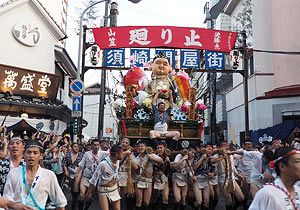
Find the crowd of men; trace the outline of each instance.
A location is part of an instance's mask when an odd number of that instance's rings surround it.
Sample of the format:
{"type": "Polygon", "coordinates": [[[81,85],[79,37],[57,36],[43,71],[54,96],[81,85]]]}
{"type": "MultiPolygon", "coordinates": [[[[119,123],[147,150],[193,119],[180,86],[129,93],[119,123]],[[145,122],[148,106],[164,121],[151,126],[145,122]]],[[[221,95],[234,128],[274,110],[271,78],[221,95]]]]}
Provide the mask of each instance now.
{"type": "Polygon", "coordinates": [[[213,145],[191,146],[186,149],[174,150],[169,149],[167,144],[164,140],[160,141],[153,147],[148,147],[147,142],[140,140],[133,146],[128,138],[124,138],[119,144],[111,145],[106,141],[99,141],[93,138],[87,146],[70,142],[70,138],[56,135],[35,133],[31,138],[16,135],[11,137],[6,134],[5,128],[1,126],[0,194],[1,192],[0,207],[7,209],[20,209],[24,210],[53,208],[63,210],[67,205],[67,200],[62,189],[65,185],[69,185],[71,189],[72,199],[69,204],[71,209],[88,210],[94,197],[98,197],[101,210],[164,209],[203,209],[215,209],[221,196],[225,199],[224,209],[300,209],[300,201],[299,197],[300,189],[300,152],[298,151],[299,139],[295,138],[291,146],[283,145],[280,140],[276,139],[271,142],[263,142],[262,147],[253,147],[252,142],[245,142],[242,149],[237,149],[234,145],[223,142],[217,147],[213,145]]]}

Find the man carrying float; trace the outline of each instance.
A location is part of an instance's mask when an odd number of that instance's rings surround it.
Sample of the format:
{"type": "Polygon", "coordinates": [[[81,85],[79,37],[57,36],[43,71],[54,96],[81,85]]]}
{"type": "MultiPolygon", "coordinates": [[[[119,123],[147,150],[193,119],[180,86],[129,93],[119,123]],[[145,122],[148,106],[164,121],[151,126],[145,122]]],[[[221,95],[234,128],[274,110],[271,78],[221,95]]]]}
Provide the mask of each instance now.
{"type": "Polygon", "coordinates": [[[123,138],[121,145],[123,152],[123,158],[120,162],[119,175],[119,184],[118,182],[120,195],[122,199],[121,202],[121,209],[128,210],[133,209],[135,204],[134,203],[134,192],[135,194],[134,183],[135,181],[132,175],[132,171],[136,170],[137,169],[137,165],[134,161],[135,157],[132,152],[132,148],[130,146],[130,140],[127,138],[123,138]]]}
{"type": "Polygon", "coordinates": [[[169,186],[168,177],[171,172],[171,162],[170,160],[171,150],[168,149],[167,146],[166,142],[163,140],[157,144],[156,151],[157,155],[163,159],[164,163],[159,165],[155,163],[154,166],[154,174],[153,183],[154,181],[153,189],[154,187],[154,192],[152,196],[152,204],[154,210],[157,205],[158,207],[158,202],[160,195],[160,191],[162,194],[162,209],[168,209],[169,186]]]}
{"type": "Polygon", "coordinates": [[[151,147],[146,147],[146,143],[142,141],[138,141],[138,151],[139,155],[135,158],[135,161],[138,165],[138,173],[136,183],[136,210],[140,210],[143,209],[148,210],[150,202],[152,191],[153,166],[154,161],[158,164],[162,164],[163,162],[162,158],[153,153],[153,151],[151,147]]]}
{"type": "Polygon", "coordinates": [[[173,191],[175,199],[175,209],[178,210],[176,209],[184,210],[186,206],[186,199],[188,192],[188,186],[189,178],[195,179],[196,178],[193,170],[191,164],[193,160],[196,150],[193,148],[189,148],[189,150],[185,149],[180,154],[176,155],[174,162],[172,162],[172,169],[175,169],[174,170],[172,178],[173,187],[173,191]]]}

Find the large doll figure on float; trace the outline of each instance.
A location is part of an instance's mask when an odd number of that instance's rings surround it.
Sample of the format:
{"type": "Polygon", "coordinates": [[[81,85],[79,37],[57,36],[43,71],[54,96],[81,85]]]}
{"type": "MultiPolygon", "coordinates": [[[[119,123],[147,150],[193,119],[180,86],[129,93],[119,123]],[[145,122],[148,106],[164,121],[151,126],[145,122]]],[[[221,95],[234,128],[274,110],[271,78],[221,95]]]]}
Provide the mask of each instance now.
{"type": "Polygon", "coordinates": [[[149,69],[152,71],[152,79],[149,85],[145,87],[145,91],[149,93],[152,97],[152,108],[154,123],[154,129],[149,132],[151,141],[154,148],[158,141],[158,138],[163,137],[173,140],[174,141],[170,141],[169,146],[173,149],[175,149],[180,136],[180,133],[177,131],[168,131],[168,124],[170,120],[170,116],[172,108],[173,108],[174,104],[171,87],[173,86],[169,77],[170,72],[171,74],[172,68],[169,60],[163,53],[159,53],[154,59],[152,64],[149,69]]]}
{"type": "Polygon", "coordinates": [[[150,84],[145,87],[145,91],[153,97],[157,92],[159,93],[158,98],[159,100],[163,101],[166,105],[167,109],[169,107],[170,91],[172,86],[171,81],[169,77],[169,75],[172,71],[172,67],[170,63],[169,58],[162,53],[159,53],[153,60],[153,61],[149,69],[150,70],[152,71],[151,80],[150,84]]]}

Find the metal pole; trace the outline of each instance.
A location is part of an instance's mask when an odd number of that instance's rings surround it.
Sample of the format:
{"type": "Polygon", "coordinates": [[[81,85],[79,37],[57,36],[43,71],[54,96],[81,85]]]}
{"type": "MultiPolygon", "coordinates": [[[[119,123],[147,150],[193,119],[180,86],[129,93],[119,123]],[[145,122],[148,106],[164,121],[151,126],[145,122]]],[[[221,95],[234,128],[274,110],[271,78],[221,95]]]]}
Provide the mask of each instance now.
{"type": "Polygon", "coordinates": [[[248,59],[247,42],[246,43],[247,39],[246,31],[243,31],[242,34],[243,40],[242,44],[243,52],[243,65],[244,75],[243,79],[244,87],[244,104],[245,108],[244,112],[245,116],[245,141],[250,140],[249,129],[249,116],[248,97],[248,59]]]}
{"type": "MultiPolygon", "coordinates": [[[[212,144],[216,144],[217,142],[217,136],[216,131],[217,133],[216,115],[216,92],[217,94],[216,87],[216,79],[217,75],[216,72],[209,73],[210,75],[210,81],[211,87],[212,87],[210,92],[211,102],[212,107],[210,115],[211,115],[211,123],[210,121],[211,130],[210,128],[211,134],[211,142],[212,144]]],[[[211,29],[214,29],[214,19],[211,19],[210,17],[209,22],[210,20],[210,26],[207,28],[211,29]]]]}
{"type": "Polygon", "coordinates": [[[211,138],[212,144],[217,144],[217,131],[216,114],[216,104],[217,96],[216,98],[217,93],[216,82],[216,78],[217,74],[214,72],[215,73],[211,73],[212,87],[213,91],[212,96],[212,110],[211,127],[211,138]]]}
{"type": "MultiPolygon", "coordinates": [[[[84,83],[85,65],[85,59],[86,41],[86,35],[87,27],[84,28],[84,33],[83,30],[83,18],[86,12],[92,7],[100,3],[110,1],[108,0],[102,0],[92,4],[86,8],[85,9],[82,13],[80,17],[79,36],[78,53],[77,72],[77,79],[81,79],[84,83]],[[83,42],[81,41],[83,38],[83,42]],[[79,73],[82,72],[81,74],[79,73]],[[80,70],[81,68],[81,72],[80,70]]],[[[83,107],[84,93],[82,93],[81,106],[81,116],[79,119],[79,128],[77,136],[77,140],[76,138],[75,141],[78,140],[81,144],[82,140],[82,133],[83,127],[82,129],[83,115],[83,107]]]]}
{"type": "MultiPolygon", "coordinates": [[[[101,75],[100,93],[99,102],[99,107],[98,126],[98,139],[101,140],[102,140],[103,136],[104,118],[104,107],[106,88],[106,70],[102,70],[101,75]]],[[[105,10],[104,23],[104,27],[107,27],[108,25],[108,21],[109,15],[108,17],[109,4],[110,0],[109,0],[105,2],[105,10]]],[[[105,55],[105,51],[103,51],[103,62],[104,64],[105,55]]]]}
{"type": "Polygon", "coordinates": [[[114,27],[117,26],[117,15],[119,14],[118,9],[118,4],[116,2],[112,2],[111,4],[110,15],[110,27],[114,27]]]}
{"type": "MultiPolygon", "coordinates": [[[[96,5],[105,1],[107,5],[110,0],[102,0],[97,2],[96,2],[87,7],[82,13],[80,17],[79,35],[78,51],[78,55],[77,70],[77,77],[79,80],[80,76],[80,70],[81,60],[81,56],[82,46],[81,41],[83,30],[82,32],[83,22],[83,18],[86,12],[92,7],[96,5]]],[[[104,20],[105,21],[107,21],[107,15],[105,15],[104,20]]]]}
{"type": "MultiPolygon", "coordinates": [[[[83,33],[83,40],[82,47],[84,50],[82,52],[82,75],[81,73],[80,78],[83,82],[84,81],[84,77],[85,69],[84,71],[85,57],[86,41],[86,34],[87,28],[88,27],[84,26],[83,33]]],[[[79,143],[82,143],[82,134],[83,126],[82,128],[83,118],[83,110],[84,92],[82,92],[81,103],[81,117],[79,119],[79,126],[78,135],[77,135],[79,143]]]]}

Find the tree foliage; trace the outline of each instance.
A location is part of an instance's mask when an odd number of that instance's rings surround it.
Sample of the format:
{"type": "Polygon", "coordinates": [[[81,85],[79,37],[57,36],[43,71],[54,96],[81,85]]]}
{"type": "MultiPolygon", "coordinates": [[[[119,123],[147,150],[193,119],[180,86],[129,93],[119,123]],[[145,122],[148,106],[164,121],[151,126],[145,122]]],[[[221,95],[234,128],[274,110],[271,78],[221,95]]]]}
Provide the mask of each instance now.
{"type": "MultiPolygon", "coordinates": [[[[236,31],[240,32],[244,30],[246,31],[247,37],[247,44],[248,46],[252,46],[253,44],[252,40],[253,40],[252,36],[253,37],[252,18],[252,14],[253,10],[252,9],[253,7],[252,0],[243,0],[242,6],[243,8],[241,12],[240,12],[235,16],[233,16],[235,20],[235,22],[233,25],[233,29],[236,31]]],[[[242,43],[242,39],[240,36],[237,41],[240,45],[242,43]]]]}
{"type": "MultiPolygon", "coordinates": [[[[83,18],[83,25],[85,25],[90,28],[95,27],[100,25],[100,9],[99,9],[96,4],[95,6],[90,8],[85,14],[83,18]]],[[[75,7],[76,15],[79,18],[76,18],[77,27],[74,29],[77,34],[79,34],[80,21],[80,17],[83,11],[89,6],[93,4],[99,0],[81,0],[82,3],[80,5],[82,6],[78,7],[75,7]]]]}

